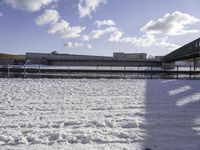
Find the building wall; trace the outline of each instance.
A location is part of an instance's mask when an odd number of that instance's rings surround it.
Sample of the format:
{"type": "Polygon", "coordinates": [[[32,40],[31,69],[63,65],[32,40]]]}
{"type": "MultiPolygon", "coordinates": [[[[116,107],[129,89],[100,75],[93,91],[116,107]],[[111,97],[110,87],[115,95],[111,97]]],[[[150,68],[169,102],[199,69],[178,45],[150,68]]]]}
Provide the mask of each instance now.
{"type": "Polygon", "coordinates": [[[114,52],[113,57],[99,56],[77,55],[61,54],[36,53],[26,53],[26,60],[31,64],[35,64],[54,65],[61,65],[84,66],[130,66],[158,66],[159,64],[159,62],[148,62],[146,58],[147,54],[145,53],[115,53],[114,52]]]}
{"type": "Polygon", "coordinates": [[[26,60],[44,60],[42,59],[51,60],[112,60],[113,58],[114,57],[99,56],[95,56],[81,55],[77,55],[61,54],[55,54],[39,53],[26,53],[26,60]]]}
{"type": "Polygon", "coordinates": [[[16,62],[14,59],[0,59],[0,65],[14,65],[16,62]]]}
{"type": "Polygon", "coordinates": [[[155,58],[153,59],[158,60],[163,60],[161,59],[165,56],[155,56],[155,58]]]}
{"type": "Polygon", "coordinates": [[[147,54],[145,53],[124,53],[118,52],[120,53],[113,53],[113,57],[118,59],[119,60],[146,60],[147,58],[147,54]]]}

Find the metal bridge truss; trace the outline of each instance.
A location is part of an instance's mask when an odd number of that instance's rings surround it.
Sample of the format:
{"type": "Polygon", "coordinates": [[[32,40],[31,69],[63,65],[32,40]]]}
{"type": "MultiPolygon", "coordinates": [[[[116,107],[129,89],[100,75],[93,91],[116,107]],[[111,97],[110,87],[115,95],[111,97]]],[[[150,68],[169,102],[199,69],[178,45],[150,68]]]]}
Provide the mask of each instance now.
{"type": "Polygon", "coordinates": [[[197,39],[183,46],[172,52],[164,57],[163,57],[162,61],[165,62],[172,62],[188,59],[193,58],[200,57],[200,38],[198,39],[197,39]]]}

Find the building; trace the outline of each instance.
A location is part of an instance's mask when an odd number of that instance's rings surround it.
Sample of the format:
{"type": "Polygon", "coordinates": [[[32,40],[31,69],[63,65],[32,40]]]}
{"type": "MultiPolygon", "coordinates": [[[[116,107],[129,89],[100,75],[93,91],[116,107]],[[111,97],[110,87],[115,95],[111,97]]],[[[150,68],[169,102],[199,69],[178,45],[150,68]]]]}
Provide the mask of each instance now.
{"type": "Polygon", "coordinates": [[[163,60],[161,59],[165,56],[155,56],[154,59],[156,60],[160,60],[158,61],[163,60]]]}
{"type": "Polygon", "coordinates": [[[117,53],[113,53],[113,57],[117,59],[118,60],[146,60],[147,58],[147,54],[145,53],[130,53],[116,52],[117,53]]]}
{"type": "Polygon", "coordinates": [[[94,61],[103,60],[101,61],[112,60],[113,58],[114,57],[100,56],[84,55],[79,55],[67,54],[51,53],[26,53],[26,62],[28,62],[30,64],[40,64],[49,65],[47,64],[51,65],[53,63],[67,61],[94,61]]]}
{"type": "Polygon", "coordinates": [[[114,53],[113,56],[102,56],[82,55],[62,54],[61,54],[53,52],[54,53],[26,53],[26,64],[37,64],[55,66],[160,66],[160,62],[158,61],[149,61],[147,58],[147,54],[145,53],[114,53]]]}

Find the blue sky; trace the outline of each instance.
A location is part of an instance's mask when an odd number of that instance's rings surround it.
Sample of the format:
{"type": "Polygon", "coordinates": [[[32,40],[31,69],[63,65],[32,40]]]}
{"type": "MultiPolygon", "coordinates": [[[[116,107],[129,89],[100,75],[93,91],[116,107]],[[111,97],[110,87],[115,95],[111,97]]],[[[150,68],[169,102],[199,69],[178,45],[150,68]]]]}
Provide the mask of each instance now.
{"type": "Polygon", "coordinates": [[[200,0],[115,0],[0,0],[0,52],[5,53],[23,54],[26,52],[46,52],[57,51],[60,53],[85,54],[92,55],[112,55],[113,52],[130,52],[128,53],[143,52],[148,53],[148,55],[164,55],[189,42],[199,37],[200,23],[200,13],[199,9],[200,5],[200,0]]]}

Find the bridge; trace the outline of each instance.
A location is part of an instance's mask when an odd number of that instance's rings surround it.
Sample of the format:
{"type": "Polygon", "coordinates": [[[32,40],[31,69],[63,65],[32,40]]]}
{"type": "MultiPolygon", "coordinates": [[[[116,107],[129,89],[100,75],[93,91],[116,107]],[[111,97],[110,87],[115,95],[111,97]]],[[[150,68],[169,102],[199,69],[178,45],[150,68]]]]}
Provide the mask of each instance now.
{"type": "Polygon", "coordinates": [[[167,63],[171,63],[177,61],[188,59],[199,57],[200,57],[200,38],[198,39],[197,39],[181,47],[174,51],[163,57],[162,62],[167,63]]]}

